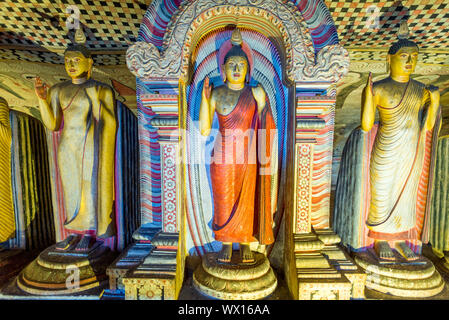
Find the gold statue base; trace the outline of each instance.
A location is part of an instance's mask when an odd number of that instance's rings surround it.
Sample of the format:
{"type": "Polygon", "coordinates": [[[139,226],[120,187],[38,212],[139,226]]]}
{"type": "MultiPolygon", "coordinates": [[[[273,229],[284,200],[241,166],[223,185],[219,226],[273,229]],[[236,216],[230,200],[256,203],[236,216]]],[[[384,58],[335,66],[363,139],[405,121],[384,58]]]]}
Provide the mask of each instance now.
{"type": "Polygon", "coordinates": [[[396,262],[390,262],[380,261],[372,251],[355,254],[355,262],[367,273],[366,286],[369,289],[399,297],[410,298],[427,298],[435,296],[443,291],[445,283],[433,264],[430,260],[422,256],[413,261],[407,261],[399,256],[395,251],[396,257],[396,262]]]}
{"type": "Polygon", "coordinates": [[[76,294],[100,287],[108,286],[108,279],[106,273],[106,269],[113,260],[115,256],[108,247],[101,245],[88,253],[82,254],[78,254],[70,252],[66,252],[55,249],[56,244],[45,250],[18,275],[16,283],[21,290],[29,294],[50,296],[57,295],[76,294]]]}
{"type": "MultiPolygon", "coordinates": [[[[255,262],[250,264],[241,264],[232,262],[229,264],[219,263],[217,260],[218,253],[208,253],[203,256],[202,262],[195,271],[193,275],[193,283],[195,288],[200,292],[211,297],[224,300],[255,300],[265,298],[274,292],[277,286],[277,280],[269,261],[264,254],[254,252],[255,262]]],[[[237,253],[232,256],[238,256],[237,253]]]]}

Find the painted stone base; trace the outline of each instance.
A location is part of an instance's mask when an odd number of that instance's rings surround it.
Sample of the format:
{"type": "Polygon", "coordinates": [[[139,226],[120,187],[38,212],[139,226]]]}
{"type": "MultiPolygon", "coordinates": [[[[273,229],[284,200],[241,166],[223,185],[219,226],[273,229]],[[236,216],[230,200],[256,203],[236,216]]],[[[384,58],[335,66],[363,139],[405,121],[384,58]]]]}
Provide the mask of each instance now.
{"type": "Polygon", "coordinates": [[[159,275],[161,276],[152,275],[149,279],[148,275],[140,275],[132,274],[122,279],[125,287],[125,300],[176,300],[176,277],[173,275],[159,275]]]}
{"type": "Polygon", "coordinates": [[[298,299],[301,300],[349,300],[351,296],[352,283],[343,275],[340,279],[319,279],[315,278],[309,279],[299,279],[298,284],[298,288],[299,292],[298,299]]]}
{"type": "Polygon", "coordinates": [[[123,283],[123,279],[129,271],[136,268],[144,259],[150,252],[154,247],[149,243],[132,243],[127,249],[123,251],[111,265],[107,268],[106,272],[109,278],[109,290],[125,290],[125,287],[123,283]]]}
{"type": "Polygon", "coordinates": [[[340,240],[339,236],[329,229],[324,229],[320,230],[314,230],[310,233],[294,234],[294,245],[298,283],[297,299],[302,300],[338,300],[363,299],[365,286],[366,274],[361,268],[357,266],[339,244],[340,240]]]}
{"type": "MultiPolygon", "coordinates": [[[[151,240],[151,244],[147,243],[134,243],[128,252],[118,263],[126,263],[130,261],[138,262],[137,267],[129,267],[129,271],[125,273],[121,280],[123,284],[125,293],[125,300],[173,300],[177,299],[184,279],[184,257],[179,247],[179,232],[174,232],[169,233],[161,231],[150,234],[151,240]]],[[[150,241],[149,238],[138,237],[144,241],[150,241]]]]}
{"type": "Polygon", "coordinates": [[[395,296],[411,298],[425,298],[434,296],[438,294],[444,289],[445,283],[432,262],[421,255],[418,260],[411,262],[401,261],[398,253],[397,263],[380,263],[373,253],[369,252],[359,253],[355,255],[355,262],[367,273],[366,286],[368,289],[395,296]]]}
{"type": "Polygon", "coordinates": [[[328,259],[330,264],[351,282],[352,286],[350,299],[364,299],[365,297],[364,290],[365,292],[365,284],[367,276],[363,269],[354,263],[354,262],[341,246],[337,245],[327,246],[321,251],[328,259]]]}
{"type": "MultiPolygon", "coordinates": [[[[255,262],[251,264],[238,264],[234,263],[228,264],[222,264],[217,261],[217,253],[209,253],[203,256],[202,262],[195,271],[193,275],[193,283],[195,288],[200,292],[211,297],[224,300],[252,300],[261,299],[266,297],[273,293],[277,285],[277,280],[275,275],[266,256],[260,253],[254,253],[255,257],[255,262]]],[[[239,256],[235,254],[232,256],[239,256]]]]}
{"type": "Polygon", "coordinates": [[[18,275],[17,280],[17,286],[23,291],[29,294],[36,295],[52,296],[74,294],[101,287],[106,287],[108,284],[108,279],[106,275],[106,267],[113,261],[115,254],[110,251],[110,249],[102,245],[93,250],[88,254],[72,254],[65,252],[57,251],[54,245],[45,250],[18,275]]]}

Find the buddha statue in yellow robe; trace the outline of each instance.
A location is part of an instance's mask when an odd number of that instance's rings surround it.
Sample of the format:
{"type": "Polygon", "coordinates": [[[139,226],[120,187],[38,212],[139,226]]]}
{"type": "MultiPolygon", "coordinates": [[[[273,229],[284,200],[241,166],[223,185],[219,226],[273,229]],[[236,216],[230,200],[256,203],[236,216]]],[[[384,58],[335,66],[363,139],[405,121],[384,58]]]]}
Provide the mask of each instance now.
{"type": "Polygon", "coordinates": [[[62,186],[66,217],[65,228],[71,232],[70,236],[56,246],[59,250],[64,250],[74,246],[77,251],[87,251],[95,238],[105,238],[115,235],[113,204],[114,198],[114,163],[116,132],[117,128],[115,112],[115,99],[113,89],[106,84],[91,79],[91,73],[93,62],[91,55],[87,48],[80,44],[76,44],[68,47],[64,54],[65,60],[65,68],[71,80],[59,83],[49,88],[40,78],[36,78],[35,85],[35,90],[38,97],[42,121],[47,129],[54,131],[60,131],[60,139],[57,151],[57,166],[62,186]]]}
{"type": "Polygon", "coordinates": [[[345,242],[355,249],[359,249],[372,244],[375,252],[381,260],[396,260],[392,249],[396,249],[406,260],[416,260],[417,256],[407,243],[421,239],[426,211],[430,153],[439,106],[439,92],[437,87],[426,85],[410,78],[417,64],[419,50],[416,44],[400,34],[399,40],[389,48],[387,60],[391,74],[386,78],[373,83],[370,73],[362,98],[361,128],[348,139],[342,160],[336,194],[336,230],[345,242]],[[370,153],[363,155],[358,155],[359,159],[349,167],[349,153],[370,153]],[[364,142],[356,146],[355,135],[359,135],[364,142]],[[376,109],[379,115],[379,124],[375,123],[376,109]],[[359,186],[358,190],[348,191],[355,185],[359,186]],[[355,173],[358,177],[352,177],[354,170],[360,170],[355,173]]]}

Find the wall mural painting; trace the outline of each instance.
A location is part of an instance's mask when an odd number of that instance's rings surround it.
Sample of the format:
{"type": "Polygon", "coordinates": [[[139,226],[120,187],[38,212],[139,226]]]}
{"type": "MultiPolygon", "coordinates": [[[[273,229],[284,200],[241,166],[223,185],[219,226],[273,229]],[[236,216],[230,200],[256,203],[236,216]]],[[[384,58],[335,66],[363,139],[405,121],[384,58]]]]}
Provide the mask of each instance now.
{"type": "MultiPolygon", "coordinates": [[[[40,120],[40,113],[38,110],[38,101],[35,95],[33,85],[34,79],[38,74],[47,84],[52,85],[62,81],[69,80],[63,65],[27,62],[23,61],[19,62],[12,60],[0,60],[0,96],[7,100],[11,109],[23,112],[40,120]]],[[[93,74],[96,78],[109,84],[113,87],[117,95],[117,99],[125,104],[132,110],[136,110],[135,79],[126,67],[127,66],[95,66],[93,69],[93,74]]]]}

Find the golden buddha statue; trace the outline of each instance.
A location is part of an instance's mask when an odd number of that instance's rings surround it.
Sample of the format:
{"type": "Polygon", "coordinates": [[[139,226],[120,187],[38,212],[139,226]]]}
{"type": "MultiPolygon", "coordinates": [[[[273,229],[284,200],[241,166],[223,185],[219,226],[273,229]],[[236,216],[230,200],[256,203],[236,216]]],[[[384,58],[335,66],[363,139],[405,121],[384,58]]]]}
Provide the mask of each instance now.
{"type": "Polygon", "coordinates": [[[371,73],[362,95],[361,127],[354,130],[346,144],[341,163],[335,199],[335,228],[346,244],[357,251],[373,246],[375,253],[381,260],[392,261],[396,260],[392,247],[408,262],[419,258],[406,242],[420,246],[417,241],[421,241],[428,213],[426,209],[428,178],[432,174],[428,164],[433,156],[432,145],[432,136],[438,135],[439,123],[435,125],[439,107],[439,92],[437,87],[426,85],[410,78],[417,64],[419,50],[417,44],[407,39],[408,29],[406,23],[402,23],[398,35],[399,40],[390,47],[387,58],[390,74],[387,78],[373,83],[371,73]],[[379,123],[375,123],[376,109],[379,115],[379,123]]]}
{"type": "Polygon", "coordinates": [[[422,244],[427,242],[429,237],[430,197],[434,172],[432,164],[435,158],[435,142],[440,126],[440,112],[438,87],[429,86],[410,78],[417,64],[419,49],[416,44],[408,39],[408,29],[406,23],[401,23],[398,35],[399,40],[389,48],[387,59],[390,73],[388,77],[373,83],[371,73],[362,94],[361,126],[353,130],[346,143],[342,155],[335,193],[334,212],[334,228],[345,246],[352,251],[355,262],[367,273],[366,288],[395,296],[421,298],[431,297],[441,292],[444,288],[444,281],[431,261],[422,255],[422,244]],[[375,122],[376,110],[379,116],[379,121],[375,122]]]}
{"type": "Polygon", "coordinates": [[[247,83],[249,76],[249,64],[247,55],[242,48],[242,38],[239,30],[235,28],[231,38],[232,47],[225,56],[222,67],[225,84],[216,88],[209,84],[209,78],[205,79],[202,94],[199,119],[201,135],[208,136],[211,129],[214,113],[218,114],[219,134],[214,144],[213,159],[210,166],[214,207],[213,228],[215,239],[223,243],[222,249],[218,255],[218,261],[224,263],[230,263],[232,256],[232,243],[240,243],[240,253],[239,262],[250,263],[254,261],[254,255],[250,248],[250,242],[256,241],[255,236],[261,245],[271,244],[274,240],[272,228],[272,200],[270,196],[271,180],[271,171],[262,173],[264,169],[270,169],[270,155],[273,151],[270,130],[275,130],[275,125],[266,93],[260,84],[256,87],[250,87],[247,83]],[[258,148],[260,143],[266,143],[266,149],[267,159],[259,160],[258,148]],[[264,142],[260,141],[261,132],[266,138],[264,142]]]}
{"type": "Polygon", "coordinates": [[[404,241],[417,239],[418,233],[415,227],[416,223],[416,206],[418,190],[423,164],[426,133],[433,129],[439,104],[439,92],[437,87],[425,85],[410,78],[416,66],[419,51],[417,46],[414,42],[402,38],[391,47],[388,53],[388,62],[390,66],[390,76],[372,84],[371,73],[363,93],[361,128],[365,133],[372,129],[374,123],[376,108],[379,113],[380,123],[371,153],[370,170],[370,182],[371,198],[368,216],[366,223],[369,229],[368,236],[375,239],[374,248],[381,259],[394,259],[393,253],[387,241],[395,241],[395,246],[399,253],[409,260],[418,259],[415,254],[404,241]],[[421,116],[424,104],[429,101],[425,121],[421,116]]]}
{"type": "Polygon", "coordinates": [[[57,155],[57,165],[62,185],[66,216],[65,228],[73,233],[63,241],[57,244],[56,248],[63,251],[76,245],[75,250],[83,252],[89,250],[94,238],[106,238],[115,235],[113,204],[114,198],[114,165],[115,143],[117,126],[115,112],[115,100],[113,88],[105,84],[91,79],[93,61],[89,50],[81,44],[75,44],[67,48],[64,54],[65,60],[65,68],[71,80],[56,84],[50,88],[37,76],[35,83],[35,90],[38,97],[42,121],[49,130],[61,132],[57,155]]]}

